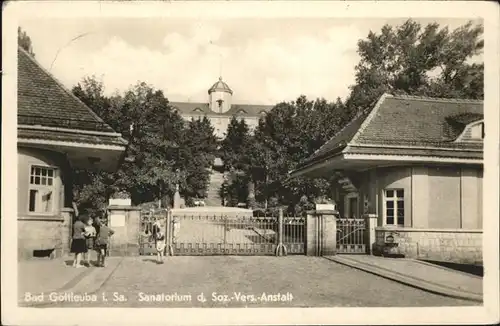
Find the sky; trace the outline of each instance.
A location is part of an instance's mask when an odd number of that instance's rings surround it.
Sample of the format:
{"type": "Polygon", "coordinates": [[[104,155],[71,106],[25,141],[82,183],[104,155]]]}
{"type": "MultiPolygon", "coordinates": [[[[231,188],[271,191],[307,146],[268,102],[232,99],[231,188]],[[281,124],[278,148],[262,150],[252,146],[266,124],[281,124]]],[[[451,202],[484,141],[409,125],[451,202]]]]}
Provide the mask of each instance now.
{"type": "MultiPolygon", "coordinates": [[[[358,40],[366,37],[370,31],[378,32],[384,24],[399,25],[407,19],[311,18],[243,18],[203,20],[199,18],[88,18],[23,19],[19,24],[31,38],[37,61],[70,89],[85,76],[94,76],[105,84],[105,93],[109,95],[116,91],[122,92],[141,80],[163,91],[170,101],[206,102],[208,98],[207,90],[221,77],[233,90],[233,103],[252,104],[275,104],[282,101],[292,101],[302,94],[310,98],[322,97],[332,101],[338,97],[345,99],[349,92],[349,86],[354,84],[354,69],[360,58],[356,52],[358,40]]],[[[433,21],[453,29],[467,23],[466,19],[413,19],[424,25],[433,21]]]]}

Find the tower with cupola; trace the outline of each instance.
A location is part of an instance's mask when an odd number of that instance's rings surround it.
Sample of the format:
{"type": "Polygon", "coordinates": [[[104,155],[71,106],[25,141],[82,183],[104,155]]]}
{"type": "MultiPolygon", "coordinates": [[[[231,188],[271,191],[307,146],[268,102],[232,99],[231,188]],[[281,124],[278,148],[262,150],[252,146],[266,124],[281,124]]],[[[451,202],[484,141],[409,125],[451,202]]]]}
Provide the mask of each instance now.
{"type": "Polygon", "coordinates": [[[209,97],[209,102],[210,110],[217,113],[224,113],[229,111],[231,107],[232,96],[233,92],[230,88],[222,79],[220,76],[219,79],[208,91],[209,97]]]}

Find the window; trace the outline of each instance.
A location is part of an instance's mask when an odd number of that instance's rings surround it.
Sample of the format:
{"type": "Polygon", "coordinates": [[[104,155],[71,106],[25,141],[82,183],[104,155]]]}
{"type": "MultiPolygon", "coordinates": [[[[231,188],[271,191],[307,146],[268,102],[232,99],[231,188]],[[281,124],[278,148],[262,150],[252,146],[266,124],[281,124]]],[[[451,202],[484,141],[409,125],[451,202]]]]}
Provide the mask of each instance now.
{"type": "Polygon", "coordinates": [[[386,189],[385,192],[385,219],[386,225],[395,225],[404,226],[404,189],[386,189]]]}
{"type": "Polygon", "coordinates": [[[32,166],[30,172],[29,198],[28,203],[29,204],[28,211],[34,213],[51,213],[54,211],[55,185],[56,169],[48,167],[32,166]]]}

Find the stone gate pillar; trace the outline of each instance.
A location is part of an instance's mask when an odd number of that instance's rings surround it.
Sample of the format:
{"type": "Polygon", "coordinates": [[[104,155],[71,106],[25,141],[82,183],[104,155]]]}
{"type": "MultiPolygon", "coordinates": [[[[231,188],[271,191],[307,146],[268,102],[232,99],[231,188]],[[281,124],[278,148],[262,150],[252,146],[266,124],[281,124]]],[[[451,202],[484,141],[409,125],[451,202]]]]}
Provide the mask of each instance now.
{"type": "Polygon", "coordinates": [[[112,205],[108,207],[108,225],[115,233],[110,237],[109,252],[109,256],[135,256],[139,255],[139,246],[140,222],[140,208],[133,206],[124,206],[112,205]]]}
{"type": "Polygon", "coordinates": [[[316,215],[314,210],[307,212],[306,223],[306,230],[305,249],[306,255],[311,256],[318,256],[320,251],[318,247],[319,245],[319,239],[318,232],[319,234],[320,216],[316,215]]]}
{"type": "Polygon", "coordinates": [[[376,214],[366,214],[362,217],[364,217],[365,223],[365,231],[366,229],[365,236],[366,252],[369,254],[373,254],[373,247],[376,241],[375,227],[376,228],[377,227],[377,223],[378,217],[376,214]]]}
{"type": "Polygon", "coordinates": [[[336,255],[337,240],[336,210],[325,208],[317,207],[317,209],[307,213],[306,226],[306,255],[315,256],[319,256],[336,255]]]}
{"type": "Polygon", "coordinates": [[[61,240],[62,244],[61,251],[61,256],[65,256],[70,255],[70,249],[72,238],[72,230],[74,219],[74,208],[61,208],[61,216],[63,220],[61,224],[61,240]]]}

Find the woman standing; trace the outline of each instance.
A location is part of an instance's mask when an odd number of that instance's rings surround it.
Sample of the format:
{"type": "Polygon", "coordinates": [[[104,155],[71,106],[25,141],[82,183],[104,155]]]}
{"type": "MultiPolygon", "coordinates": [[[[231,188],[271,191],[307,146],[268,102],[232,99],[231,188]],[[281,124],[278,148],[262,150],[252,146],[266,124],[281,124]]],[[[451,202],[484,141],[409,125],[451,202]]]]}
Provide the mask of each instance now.
{"type": "Polygon", "coordinates": [[[75,254],[74,262],[72,267],[79,268],[83,267],[81,263],[82,254],[87,253],[87,248],[85,236],[85,228],[89,218],[87,215],[80,215],[76,221],[73,226],[73,234],[71,248],[71,252],[75,254]]]}

